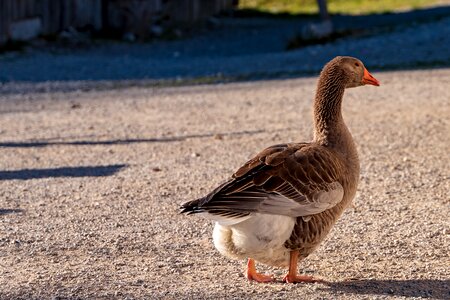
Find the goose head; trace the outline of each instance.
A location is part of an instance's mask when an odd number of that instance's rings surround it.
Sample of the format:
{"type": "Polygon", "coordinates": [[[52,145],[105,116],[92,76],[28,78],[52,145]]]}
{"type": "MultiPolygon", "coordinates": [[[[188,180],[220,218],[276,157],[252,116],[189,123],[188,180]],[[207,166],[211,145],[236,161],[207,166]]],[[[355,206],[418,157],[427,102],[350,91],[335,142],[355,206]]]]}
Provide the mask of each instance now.
{"type": "Polygon", "coordinates": [[[334,70],[338,69],[345,82],[345,88],[349,88],[361,86],[366,85],[370,85],[379,86],[380,84],[378,80],[370,74],[370,73],[365,67],[363,63],[358,59],[353,57],[343,56],[338,56],[328,63],[325,68],[329,67],[334,70]]]}

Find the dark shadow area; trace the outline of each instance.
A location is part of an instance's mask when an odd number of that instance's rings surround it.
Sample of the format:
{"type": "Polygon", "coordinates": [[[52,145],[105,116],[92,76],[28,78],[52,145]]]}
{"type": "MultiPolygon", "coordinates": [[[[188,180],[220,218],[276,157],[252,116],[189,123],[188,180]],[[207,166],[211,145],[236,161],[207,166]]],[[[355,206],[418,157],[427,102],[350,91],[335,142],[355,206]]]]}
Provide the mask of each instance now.
{"type": "Polygon", "coordinates": [[[446,7],[438,7],[394,13],[386,13],[363,15],[347,15],[337,14],[331,16],[334,26],[333,32],[327,36],[315,38],[305,38],[300,34],[290,39],[286,47],[287,50],[291,50],[304,47],[334,43],[342,39],[351,39],[364,38],[389,33],[402,28],[412,25],[416,26],[421,23],[425,23],[434,21],[450,16],[450,6],[446,7]]]}
{"type": "MultiPolygon", "coordinates": [[[[366,28],[369,26],[392,25],[398,25],[408,23],[425,22],[435,20],[450,15],[450,6],[443,5],[434,7],[408,10],[397,12],[389,12],[353,15],[349,14],[330,14],[330,16],[335,22],[348,21],[349,26],[360,28],[366,28]]],[[[293,19],[291,18],[299,19],[299,18],[319,21],[319,17],[318,13],[311,14],[299,13],[301,14],[262,12],[264,11],[248,9],[241,9],[243,10],[238,10],[232,15],[236,18],[256,18],[293,19]]]]}
{"type": "Polygon", "coordinates": [[[0,93],[40,92],[92,89],[111,89],[132,86],[155,87],[169,85],[188,85],[279,78],[286,78],[317,74],[326,62],[337,55],[350,55],[360,58],[371,71],[381,70],[420,69],[450,66],[450,33],[450,5],[403,12],[363,15],[332,15],[334,27],[338,33],[330,40],[319,41],[320,45],[313,44],[303,45],[292,51],[285,51],[289,43],[306,25],[319,19],[306,15],[281,16],[262,13],[236,12],[235,17],[218,18],[217,25],[174,40],[157,40],[145,43],[126,43],[117,41],[94,44],[87,48],[56,49],[49,46],[22,54],[0,57],[0,93]]]}
{"type": "Polygon", "coordinates": [[[224,136],[232,136],[251,135],[265,132],[265,130],[249,130],[251,131],[246,131],[222,133],[216,133],[196,134],[180,136],[153,138],[120,139],[109,140],[99,141],[89,141],[85,140],[79,141],[54,141],[44,140],[34,141],[12,142],[0,142],[0,147],[9,148],[27,148],[38,147],[67,145],[71,146],[98,145],[119,145],[123,144],[146,143],[157,143],[176,142],[194,138],[207,138],[214,137],[218,139],[224,136]]]}
{"type": "Polygon", "coordinates": [[[21,180],[40,179],[44,178],[67,177],[100,177],[109,176],[113,175],[118,172],[122,169],[128,165],[122,164],[116,164],[118,165],[96,166],[70,167],[55,168],[43,169],[29,169],[6,171],[0,171],[0,180],[21,180]]]}
{"type": "Polygon", "coordinates": [[[370,295],[379,295],[405,297],[418,297],[432,299],[450,299],[450,279],[446,280],[430,279],[395,280],[362,279],[360,280],[353,280],[341,282],[331,282],[323,283],[335,292],[342,292],[351,294],[370,295]]]}
{"type": "Polygon", "coordinates": [[[320,18],[319,13],[300,13],[278,12],[270,12],[254,9],[242,8],[244,9],[239,9],[233,12],[233,18],[239,18],[243,19],[248,18],[273,18],[277,19],[292,18],[300,18],[305,19],[316,20],[320,18]]]}
{"type": "Polygon", "coordinates": [[[6,209],[0,208],[0,216],[10,214],[17,213],[21,213],[24,211],[21,209],[6,209]]]}

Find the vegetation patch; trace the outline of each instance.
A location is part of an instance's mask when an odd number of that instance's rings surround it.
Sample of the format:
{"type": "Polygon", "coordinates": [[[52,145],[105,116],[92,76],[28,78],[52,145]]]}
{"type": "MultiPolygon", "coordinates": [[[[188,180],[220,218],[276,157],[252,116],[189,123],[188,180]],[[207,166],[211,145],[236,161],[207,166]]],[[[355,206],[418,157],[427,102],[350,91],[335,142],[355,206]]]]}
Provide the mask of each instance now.
{"type": "MultiPolygon", "coordinates": [[[[351,0],[329,0],[327,1],[329,13],[334,14],[361,14],[382,13],[393,12],[401,10],[407,10],[418,9],[431,6],[448,3],[448,1],[436,0],[351,0]]],[[[299,0],[295,1],[285,0],[239,0],[239,9],[254,10],[262,12],[288,15],[293,14],[317,14],[318,12],[317,0],[299,0]]]]}

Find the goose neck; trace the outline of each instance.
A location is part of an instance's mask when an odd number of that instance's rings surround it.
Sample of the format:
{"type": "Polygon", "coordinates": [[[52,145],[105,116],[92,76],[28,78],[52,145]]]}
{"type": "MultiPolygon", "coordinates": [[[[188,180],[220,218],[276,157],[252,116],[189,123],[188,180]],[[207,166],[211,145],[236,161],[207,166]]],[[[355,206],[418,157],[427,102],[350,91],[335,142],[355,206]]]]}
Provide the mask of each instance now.
{"type": "Polygon", "coordinates": [[[327,76],[327,74],[321,74],[318,85],[314,105],[314,140],[324,143],[334,143],[341,134],[341,131],[346,129],[342,116],[341,108],[345,87],[345,83],[341,78],[341,76],[327,76]]]}

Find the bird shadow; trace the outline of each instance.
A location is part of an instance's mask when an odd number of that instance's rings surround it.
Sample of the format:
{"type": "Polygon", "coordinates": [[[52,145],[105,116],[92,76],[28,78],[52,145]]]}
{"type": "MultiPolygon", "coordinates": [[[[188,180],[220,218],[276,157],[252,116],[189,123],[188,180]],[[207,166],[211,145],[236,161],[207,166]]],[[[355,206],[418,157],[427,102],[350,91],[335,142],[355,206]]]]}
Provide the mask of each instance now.
{"type": "Polygon", "coordinates": [[[12,209],[0,208],[0,216],[10,214],[17,213],[21,213],[24,211],[21,209],[12,209]]]}
{"type": "Polygon", "coordinates": [[[24,169],[20,170],[0,171],[0,181],[9,180],[19,180],[40,179],[44,178],[67,177],[97,177],[110,176],[116,173],[128,165],[122,164],[115,164],[117,165],[95,166],[67,167],[56,168],[36,169],[24,169]]]}
{"type": "Polygon", "coordinates": [[[394,280],[362,279],[357,280],[353,280],[337,282],[324,282],[323,284],[328,286],[323,290],[331,290],[335,292],[341,292],[353,294],[368,295],[380,295],[406,297],[417,297],[433,299],[450,299],[450,280],[448,279],[443,280],[433,279],[394,280]]]}
{"type": "Polygon", "coordinates": [[[120,139],[93,141],[86,140],[64,141],[55,141],[52,139],[25,141],[13,142],[15,141],[7,142],[0,142],[0,147],[7,148],[25,148],[40,147],[51,146],[66,145],[73,146],[96,145],[119,145],[124,144],[147,143],[156,143],[175,142],[182,141],[193,138],[207,138],[217,136],[217,137],[228,136],[235,136],[259,134],[265,132],[265,130],[244,130],[244,131],[220,133],[190,134],[192,135],[177,136],[153,138],[120,139]]]}

